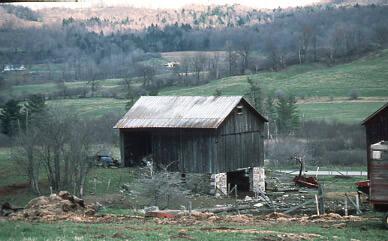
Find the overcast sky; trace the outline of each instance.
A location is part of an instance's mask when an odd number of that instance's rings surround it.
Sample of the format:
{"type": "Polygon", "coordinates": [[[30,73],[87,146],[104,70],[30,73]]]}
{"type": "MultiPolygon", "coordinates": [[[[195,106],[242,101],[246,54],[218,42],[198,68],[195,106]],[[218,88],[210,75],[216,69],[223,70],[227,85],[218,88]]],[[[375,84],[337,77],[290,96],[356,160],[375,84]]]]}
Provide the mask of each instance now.
{"type": "Polygon", "coordinates": [[[79,3],[21,3],[22,5],[31,7],[35,9],[45,7],[62,7],[81,8],[85,8],[93,6],[111,6],[120,5],[140,7],[159,8],[179,8],[189,4],[203,4],[207,5],[212,4],[216,5],[223,4],[239,4],[259,8],[268,8],[270,9],[279,7],[288,7],[303,6],[320,2],[320,0],[238,0],[240,1],[232,0],[79,0],[79,3]]]}

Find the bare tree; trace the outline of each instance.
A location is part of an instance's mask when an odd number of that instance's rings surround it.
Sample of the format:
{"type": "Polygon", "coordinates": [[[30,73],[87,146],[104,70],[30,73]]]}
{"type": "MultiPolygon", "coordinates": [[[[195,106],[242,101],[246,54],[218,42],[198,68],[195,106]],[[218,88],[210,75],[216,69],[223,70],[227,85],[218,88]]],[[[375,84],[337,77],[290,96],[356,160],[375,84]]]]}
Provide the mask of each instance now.
{"type": "Polygon", "coordinates": [[[84,194],[86,178],[89,171],[93,162],[93,157],[89,155],[91,147],[93,133],[93,129],[87,125],[87,121],[83,121],[79,119],[75,119],[72,123],[70,130],[70,136],[68,142],[68,148],[66,152],[65,156],[68,160],[64,161],[71,164],[67,174],[71,177],[71,186],[73,186],[74,192],[82,197],[84,194]]]}
{"type": "Polygon", "coordinates": [[[87,83],[87,85],[89,85],[90,86],[91,96],[94,97],[96,93],[100,86],[100,82],[97,78],[98,74],[98,68],[94,61],[91,61],[88,65],[88,75],[89,79],[87,83]]]}
{"type": "Polygon", "coordinates": [[[220,57],[218,53],[216,51],[211,59],[210,58],[209,65],[209,73],[211,78],[218,79],[220,78],[220,57]]]}
{"type": "Polygon", "coordinates": [[[229,76],[233,75],[233,72],[236,64],[237,56],[237,55],[234,49],[233,45],[231,41],[227,41],[225,47],[226,53],[227,51],[227,55],[226,59],[228,64],[228,72],[229,76]]]}
{"type": "Polygon", "coordinates": [[[39,177],[41,166],[41,164],[37,157],[37,143],[36,141],[39,134],[36,128],[32,127],[23,132],[19,132],[19,135],[15,139],[12,151],[12,160],[19,164],[20,170],[27,175],[31,190],[35,193],[39,195],[41,193],[39,185],[39,177]]]}
{"type": "Polygon", "coordinates": [[[201,73],[204,69],[206,58],[203,54],[198,54],[192,58],[192,68],[195,74],[196,82],[196,84],[199,84],[200,82],[200,77],[201,73]]]}
{"type": "Polygon", "coordinates": [[[136,65],[135,66],[135,72],[139,75],[143,77],[143,85],[144,87],[148,87],[152,85],[156,72],[156,70],[154,66],[152,65],[138,64],[136,65]]]}
{"type": "Polygon", "coordinates": [[[32,189],[35,193],[40,193],[39,184],[39,176],[40,166],[45,168],[50,186],[56,191],[73,186],[77,193],[82,195],[87,174],[90,167],[90,158],[88,155],[90,149],[92,133],[92,129],[86,126],[88,122],[80,119],[74,111],[66,110],[58,106],[50,109],[44,117],[37,119],[29,124],[28,128],[16,138],[15,147],[15,158],[24,168],[32,189]]]}
{"type": "Polygon", "coordinates": [[[122,81],[122,83],[126,91],[126,97],[129,101],[128,105],[130,106],[134,103],[135,97],[135,92],[132,85],[132,79],[127,76],[122,81]]]}
{"type": "Polygon", "coordinates": [[[188,77],[189,79],[190,63],[190,59],[186,57],[185,57],[181,60],[181,64],[180,62],[179,67],[183,74],[184,78],[184,83],[187,83],[188,77]]]}
{"type": "Polygon", "coordinates": [[[298,54],[299,64],[301,64],[305,62],[306,57],[307,53],[312,37],[312,29],[310,25],[304,24],[301,29],[300,32],[298,42],[298,54]]]}
{"type": "Polygon", "coordinates": [[[247,38],[242,39],[240,45],[239,43],[238,53],[241,59],[240,72],[240,74],[244,74],[249,65],[249,58],[252,50],[251,43],[251,42],[248,36],[247,38]]]}

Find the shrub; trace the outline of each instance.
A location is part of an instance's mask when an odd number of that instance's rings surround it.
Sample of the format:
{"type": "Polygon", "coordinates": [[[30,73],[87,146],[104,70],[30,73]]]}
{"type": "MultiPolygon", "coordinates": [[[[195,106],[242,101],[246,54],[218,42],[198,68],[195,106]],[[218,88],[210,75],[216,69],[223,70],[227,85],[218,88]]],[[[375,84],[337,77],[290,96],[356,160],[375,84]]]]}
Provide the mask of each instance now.
{"type": "Polygon", "coordinates": [[[350,91],[349,95],[349,99],[352,100],[357,100],[359,97],[359,92],[356,90],[354,89],[350,91]]]}

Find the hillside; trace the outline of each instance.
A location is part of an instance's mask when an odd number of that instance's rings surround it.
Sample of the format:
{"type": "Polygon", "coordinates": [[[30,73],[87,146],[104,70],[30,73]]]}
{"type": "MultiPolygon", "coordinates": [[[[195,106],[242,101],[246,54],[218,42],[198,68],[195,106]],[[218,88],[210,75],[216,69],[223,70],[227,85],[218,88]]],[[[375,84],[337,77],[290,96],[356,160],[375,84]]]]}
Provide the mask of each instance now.
{"type": "MultiPolygon", "coordinates": [[[[293,94],[300,97],[332,97],[349,96],[350,91],[354,90],[358,92],[361,97],[376,96],[388,96],[388,58],[388,49],[375,54],[373,54],[350,63],[337,65],[332,67],[326,67],[325,65],[317,64],[297,65],[291,66],[284,70],[279,72],[264,72],[248,76],[268,91],[273,91],[282,90],[293,94]]],[[[190,87],[172,87],[164,89],[159,93],[162,95],[211,95],[218,89],[225,95],[240,95],[245,93],[248,87],[247,76],[234,76],[212,81],[205,85],[190,87]]]]}
{"type": "MultiPolygon", "coordinates": [[[[297,96],[299,109],[306,120],[312,119],[317,120],[321,119],[332,120],[337,120],[347,122],[358,122],[370,114],[375,110],[388,101],[388,62],[388,49],[377,53],[373,54],[350,63],[337,65],[332,67],[327,67],[323,65],[313,64],[292,66],[281,72],[264,72],[249,76],[264,89],[264,93],[271,91],[283,91],[293,94],[297,96]],[[351,92],[359,93],[359,100],[348,100],[351,92]]],[[[160,92],[160,95],[212,95],[219,89],[223,95],[243,95],[248,90],[247,76],[235,76],[212,81],[204,85],[192,87],[172,87],[164,89],[160,92]]]]}

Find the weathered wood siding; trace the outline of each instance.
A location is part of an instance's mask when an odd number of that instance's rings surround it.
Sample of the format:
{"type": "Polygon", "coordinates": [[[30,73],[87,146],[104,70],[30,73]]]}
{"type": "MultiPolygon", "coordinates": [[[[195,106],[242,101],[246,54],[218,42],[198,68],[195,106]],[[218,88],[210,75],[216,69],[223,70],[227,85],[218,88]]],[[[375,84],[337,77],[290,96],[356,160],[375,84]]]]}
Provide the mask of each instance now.
{"type": "Polygon", "coordinates": [[[216,168],[215,172],[222,172],[235,170],[239,168],[253,167],[262,166],[264,158],[264,144],[263,137],[264,123],[244,102],[240,103],[243,107],[240,113],[236,109],[231,113],[218,130],[218,135],[217,152],[218,156],[216,168]]]}
{"type": "Polygon", "coordinates": [[[152,151],[154,160],[158,165],[169,166],[169,170],[174,171],[204,173],[211,173],[214,169],[214,161],[217,159],[215,130],[211,129],[159,129],[152,132],[152,151]]]}

